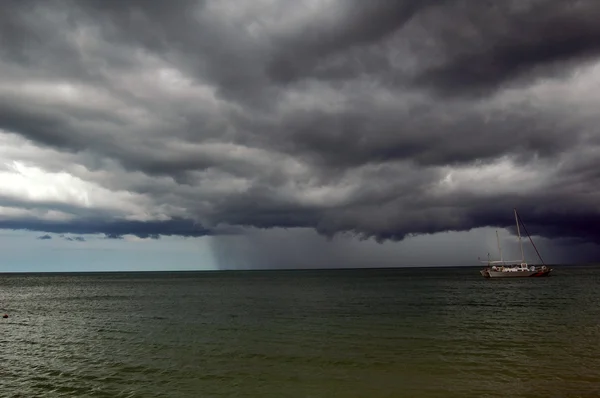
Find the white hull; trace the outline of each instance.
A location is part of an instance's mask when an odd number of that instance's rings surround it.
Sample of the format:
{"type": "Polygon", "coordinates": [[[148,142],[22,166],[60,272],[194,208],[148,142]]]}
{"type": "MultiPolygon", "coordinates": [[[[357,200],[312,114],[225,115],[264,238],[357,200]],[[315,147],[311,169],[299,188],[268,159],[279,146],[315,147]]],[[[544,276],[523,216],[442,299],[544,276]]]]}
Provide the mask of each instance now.
{"type": "Polygon", "coordinates": [[[481,275],[487,278],[505,278],[528,277],[541,277],[548,276],[553,269],[544,268],[533,271],[529,270],[507,271],[496,271],[489,269],[485,269],[480,271],[481,275]]]}
{"type": "Polygon", "coordinates": [[[493,271],[489,270],[488,273],[490,278],[503,278],[524,277],[529,277],[539,272],[535,271],[505,271],[507,272],[499,271],[493,271]]]}

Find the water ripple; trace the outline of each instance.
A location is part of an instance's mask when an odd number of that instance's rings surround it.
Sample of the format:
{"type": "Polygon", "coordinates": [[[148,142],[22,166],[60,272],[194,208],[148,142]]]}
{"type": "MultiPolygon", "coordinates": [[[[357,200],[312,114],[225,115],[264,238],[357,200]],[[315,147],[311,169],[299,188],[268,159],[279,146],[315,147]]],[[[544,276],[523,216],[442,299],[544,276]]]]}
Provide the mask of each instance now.
{"type": "Polygon", "coordinates": [[[0,321],[0,341],[3,351],[0,373],[2,396],[29,397],[200,397],[384,397],[399,396],[422,397],[600,397],[600,269],[591,267],[561,268],[556,276],[542,280],[485,281],[472,269],[337,271],[230,273],[47,275],[5,275],[0,278],[0,301],[11,317],[0,321]]]}

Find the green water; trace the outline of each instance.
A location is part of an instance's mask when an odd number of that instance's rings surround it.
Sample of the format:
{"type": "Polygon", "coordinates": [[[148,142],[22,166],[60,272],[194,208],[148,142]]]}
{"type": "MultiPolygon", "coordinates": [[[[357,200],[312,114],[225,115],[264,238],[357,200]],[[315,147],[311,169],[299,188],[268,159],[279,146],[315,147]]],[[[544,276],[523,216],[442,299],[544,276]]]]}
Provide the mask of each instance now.
{"type": "Polygon", "coordinates": [[[560,266],[552,277],[505,280],[484,280],[475,268],[258,272],[0,275],[0,307],[11,316],[0,320],[0,397],[72,396],[115,397],[600,397],[600,268],[560,266]]]}

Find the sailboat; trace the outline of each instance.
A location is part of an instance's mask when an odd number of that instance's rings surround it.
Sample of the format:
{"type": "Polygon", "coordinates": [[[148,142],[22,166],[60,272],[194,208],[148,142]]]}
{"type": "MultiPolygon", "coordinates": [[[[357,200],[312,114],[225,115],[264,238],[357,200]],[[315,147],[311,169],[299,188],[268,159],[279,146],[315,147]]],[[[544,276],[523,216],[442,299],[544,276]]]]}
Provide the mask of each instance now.
{"type": "Polygon", "coordinates": [[[488,258],[487,262],[481,261],[487,263],[487,267],[479,271],[484,278],[502,278],[525,277],[537,277],[548,276],[552,270],[545,265],[541,256],[530,236],[524,224],[520,218],[515,207],[514,212],[520,249],[522,256],[520,260],[515,260],[507,261],[503,260],[501,247],[498,232],[496,232],[500,260],[491,261],[488,253],[488,258]],[[522,225],[542,264],[541,266],[528,265],[525,260],[520,230],[520,224],[522,225]]]}

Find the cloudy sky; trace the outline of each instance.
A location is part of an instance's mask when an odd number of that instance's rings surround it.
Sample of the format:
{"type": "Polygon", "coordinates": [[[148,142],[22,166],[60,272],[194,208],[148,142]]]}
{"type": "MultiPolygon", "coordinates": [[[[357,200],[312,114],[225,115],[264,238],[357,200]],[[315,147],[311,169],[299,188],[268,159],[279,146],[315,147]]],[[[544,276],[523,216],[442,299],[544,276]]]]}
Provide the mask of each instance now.
{"type": "Polygon", "coordinates": [[[181,0],[170,2],[159,0],[42,0],[5,1],[0,22],[0,270],[191,269],[384,266],[477,264],[477,257],[496,253],[495,232],[498,228],[508,255],[517,256],[512,209],[516,206],[547,262],[596,261],[600,252],[600,1],[508,0],[499,2],[476,0],[181,0]]]}

